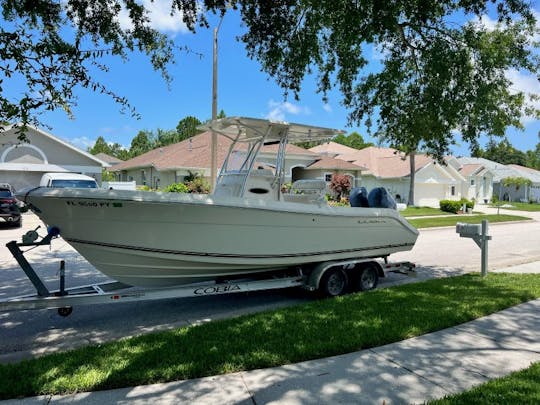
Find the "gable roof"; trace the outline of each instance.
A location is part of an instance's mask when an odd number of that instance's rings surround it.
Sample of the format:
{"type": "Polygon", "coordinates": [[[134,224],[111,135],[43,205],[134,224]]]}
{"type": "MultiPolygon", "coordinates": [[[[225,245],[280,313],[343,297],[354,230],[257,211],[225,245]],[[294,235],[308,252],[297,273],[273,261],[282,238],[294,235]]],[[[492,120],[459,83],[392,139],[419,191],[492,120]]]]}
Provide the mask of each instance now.
{"type": "Polygon", "coordinates": [[[481,171],[484,167],[483,165],[479,164],[465,164],[459,169],[459,173],[463,176],[468,176],[473,175],[481,171]]]}
{"type": "Polygon", "coordinates": [[[331,157],[324,156],[318,160],[307,167],[306,170],[324,169],[333,170],[348,170],[359,171],[366,169],[357,165],[340,159],[331,158],[331,157]]]}
{"type": "MultiPolygon", "coordinates": [[[[103,167],[109,167],[110,164],[85,151],[84,151],[69,143],[41,129],[28,124],[27,128],[31,130],[64,146],[69,149],[90,159],[101,165],[103,167]]],[[[15,130],[19,127],[18,123],[13,125],[9,125],[4,127],[2,132],[7,132],[11,130],[15,130]]]]}
{"type": "Polygon", "coordinates": [[[540,171],[530,168],[515,164],[510,164],[508,166],[514,169],[521,174],[523,175],[521,176],[527,178],[530,180],[534,183],[540,183],[540,171]]]}
{"type": "Polygon", "coordinates": [[[101,160],[113,165],[124,161],[114,156],[111,156],[102,152],[99,153],[95,155],[95,156],[101,160]]]}
{"type": "MultiPolygon", "coordinates": [[[[115,171],[149,167],[154,167],[159,171],[179,169],[183,168],[192,169],[205,169],[211,167],[211,132],[207,131],[180,142],[163,147],[157,148],[131,159],[114,165],[110,170],[115,171]]],[[[217,135],[217,155],[218,167],[222,166],[232,141],[226,137],[217,135]]],[[[287,144],[286,149],[286,154],[291,155],[299,155],[310,157],[314,160],[318,156],[314,153],[295,145],[287,144]]],[[[276,154],[278,150],[278,145],[266,145],[261,148],[261,154],[276,154]]]]}
{"type": "MultiPolygon", "coordinates": [[[[335,156],[336,158],[348,161],[358,166],[367,168],[367,172],[362,174],[370,174],[379,178],[396,178],[410,176],[410,168],[409,157],[404,155],[403,153],[391,148],[384,148],[371,146],[360,150],[357,150],[353,153],[335,156]]],[[[418,153],[415,157],[416,172],[421,169],[434,160],[428,156],[418,153]]]]}
{"type": "Polygon", "coordinates": [[[334,155],[350,154],[359,150],[357,149],[331,141],[316,146],[309,149],[309,151],[319,154],[324,155],[334,155]]]}
{"type": "Polygon", "coordinates": [[[484,158],[466,157],[461,157],[457,159],[462,165],[473,164],[479,164],[490,170],[493,174],[493,181],[497,183],[503,179],[509,177],[526,177],[516,169],[512,167],[495,162],[484,158]]]}

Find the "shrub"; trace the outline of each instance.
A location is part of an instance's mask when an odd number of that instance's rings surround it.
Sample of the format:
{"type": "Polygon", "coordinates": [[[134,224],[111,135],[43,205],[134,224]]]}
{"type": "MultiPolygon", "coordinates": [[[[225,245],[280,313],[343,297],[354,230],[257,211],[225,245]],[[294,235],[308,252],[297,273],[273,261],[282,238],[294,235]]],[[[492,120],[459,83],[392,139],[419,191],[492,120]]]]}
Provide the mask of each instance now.
{"type": "Polygon", "coordinates": [[[475,204],[474,201],[471,201],[465,198],[461,198],[460,203],[462,207],[464,203],[465,204],[467,209],[473,209],[475,204]]]}
{"type": "Polygon", "coordinates": [[[281,185],[281,193],[289,193],[291,189],[293,183],[289,182],[281,185]]]}
{"type": "Polygon", "coordinates": [[[187,183],[186,184],[187,187],[190,193],[197,193],[208,194],[210,191],[210,185],[204,178],[200,177],[196,177],[191,181],[187,183]]]}
{"type": "Polygon", "coordinates": [[[459,201],[449,200],[441,200],[440,203],[440,208],[442,211],[449,212],[456,214],[461,208],[463,204],[459,201]]]}
{"type": "Polygon", "coordinates": [[[339,201],[341,200],[341,196],[344,194],[348,195],[351,189],[351,181],[350,176],[339,174],[334,174],[330,184],[330,188],[337,196],[336,200],[339,201]]]}
{"type": "Polygon", "coordinates": [[[190,191],[187,185],[186,185],[182,183],[173,183],[169,185],[163,190],[166,192],[186,193],[189,193],[190,191]]]}

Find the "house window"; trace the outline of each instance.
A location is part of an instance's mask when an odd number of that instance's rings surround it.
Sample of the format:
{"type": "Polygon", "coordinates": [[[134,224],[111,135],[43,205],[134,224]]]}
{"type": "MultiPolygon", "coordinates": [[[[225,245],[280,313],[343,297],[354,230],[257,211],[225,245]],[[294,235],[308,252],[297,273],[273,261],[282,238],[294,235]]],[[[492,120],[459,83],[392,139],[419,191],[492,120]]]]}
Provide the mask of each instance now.
{"type": "Polygon", "coordinates": [[[451,186],[451,191],[450,189],[451,195],[451,196],[455,196],[455,186],[451,186]]]}
{"type": "Polygon", "coordinates": [[[475,180],[473,179],[470,180],[470,185],[473,186],[475,185],[475,180]]]}
{"type": "Polygon", "coordinates": [[[325,173],[325,181],[327,182],[331,182],[332,180],[332,174],[330,173],[325,173]]]}

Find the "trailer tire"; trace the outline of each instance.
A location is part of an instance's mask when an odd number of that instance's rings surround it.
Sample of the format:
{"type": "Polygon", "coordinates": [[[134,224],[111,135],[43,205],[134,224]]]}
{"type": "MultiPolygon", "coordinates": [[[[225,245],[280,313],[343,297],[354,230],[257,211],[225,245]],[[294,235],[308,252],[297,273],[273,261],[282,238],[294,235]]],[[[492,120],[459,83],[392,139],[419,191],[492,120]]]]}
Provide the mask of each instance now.
{"type": "Polygon", "coordinates": [[[359,291],[366,291],[374,289],[377,287],[379,279],[378,270],[373,264],[367,264],[361,271],[357,278],[356,283],[356,289],[359,291]]]}
{"type": "Polygon", "coordinates": [[[319,292],[325,297],[334,297],[345,294],[347,292],[348,284],[348,278],[346,273],[342,269],[336,268],[331,268],[326,271],[321,278],[319,284],[319,292]]]}

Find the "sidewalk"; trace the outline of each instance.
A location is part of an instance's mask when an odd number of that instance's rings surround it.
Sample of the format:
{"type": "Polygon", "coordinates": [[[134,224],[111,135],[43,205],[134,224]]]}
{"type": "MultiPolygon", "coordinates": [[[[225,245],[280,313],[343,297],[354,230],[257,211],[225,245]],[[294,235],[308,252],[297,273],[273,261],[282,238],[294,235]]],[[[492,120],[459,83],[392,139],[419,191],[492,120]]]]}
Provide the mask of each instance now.
{"type": "MultiPolygon", "coordinates": [[[[77,403],[92,404],[115,403],[141,404],[146,403],[257,404],[278,403],[282,404],[339,403],[418,403],[466,390],[473,386],[527,367],[533,362],[540,362],[540,300],[535,300],[468,323],[429,334],[380,347],[343,355],[279,367],[169,383],[64,396],[48,396],[6,401],[15,404],[49,404],[77,403]]],[[[540,262],[508,268],[500,271],[531,272],[540,273],[540,262]]]]}

